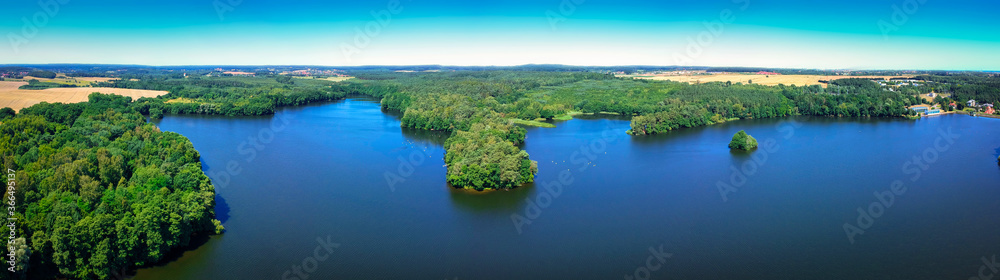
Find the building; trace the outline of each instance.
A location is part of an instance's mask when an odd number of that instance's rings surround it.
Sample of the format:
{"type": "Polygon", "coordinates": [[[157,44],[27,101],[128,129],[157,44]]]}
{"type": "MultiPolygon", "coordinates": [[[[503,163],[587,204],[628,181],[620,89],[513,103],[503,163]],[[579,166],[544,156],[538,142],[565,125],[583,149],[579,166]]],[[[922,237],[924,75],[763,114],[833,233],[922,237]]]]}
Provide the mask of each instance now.
{"type": "Polygon", "coordinates": [[[985,112],[987,114],[995,114],[994,107],[993,109],[993,104],[984,104],[985,109],[986,107],[985,112]]]}
{"type": "Polygon", "coordinates": [[[976,107],[977,104],[975,100],[969,100],[967,103],[967,107],[976,107]]]}

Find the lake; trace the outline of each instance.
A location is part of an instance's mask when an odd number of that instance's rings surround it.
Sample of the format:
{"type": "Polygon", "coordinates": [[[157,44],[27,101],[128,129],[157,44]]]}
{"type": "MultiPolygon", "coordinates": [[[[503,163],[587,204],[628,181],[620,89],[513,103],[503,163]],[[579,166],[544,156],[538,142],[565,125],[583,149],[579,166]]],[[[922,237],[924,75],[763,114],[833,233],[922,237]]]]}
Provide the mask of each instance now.
{"type": "Polygon", "coordinates": [[[648,137],[627,137],[628,119],[587,117],[557,123],[557,128],[529,128],[524,148],[540,168],[534,184],[513,190],[479,193],[453,189],[446,184],[442,145],[447,134],[401,129],[398,115],[383,113],[375,100],[357,98],[330,103],[282,109],[273,116],[249,118],[206,116],[168,116],[157,123],[163,129],[190,137],[218,191],[216,212],[228,231],[160,266],[139,270],[135,279],[581,279],[935,279],[968,279],[978,274],[985,261],[1000,252],[1000,166],[1000,120],[948,115],[917,120],[843,119],[808,117],[739,121],[648,137]],[[762,144],[751,153],[731,152],[727,146],[733,134],[744,129],[762,144]]]}

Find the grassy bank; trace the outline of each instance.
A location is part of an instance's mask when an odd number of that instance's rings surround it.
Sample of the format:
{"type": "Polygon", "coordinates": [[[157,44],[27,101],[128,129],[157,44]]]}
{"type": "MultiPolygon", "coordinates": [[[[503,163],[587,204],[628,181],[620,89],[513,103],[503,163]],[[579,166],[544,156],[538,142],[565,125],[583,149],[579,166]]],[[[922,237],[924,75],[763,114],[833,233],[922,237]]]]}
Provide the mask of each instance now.
{"type": "Polygon", "coordinates": [[[553,124],[534,120],[510,119],[514,122],[512,123],[528,126],[530,126],[548,128],[553,128],[557,127],[553,124]]]}

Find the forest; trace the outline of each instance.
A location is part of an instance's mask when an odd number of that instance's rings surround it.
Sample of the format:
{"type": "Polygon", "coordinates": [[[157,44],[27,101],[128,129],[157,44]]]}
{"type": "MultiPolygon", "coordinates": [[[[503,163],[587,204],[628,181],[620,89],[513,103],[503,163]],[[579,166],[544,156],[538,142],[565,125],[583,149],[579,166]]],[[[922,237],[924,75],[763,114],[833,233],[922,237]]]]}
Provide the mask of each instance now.
{"type": "Polygon", "coordinates": [[[205,77],[197,76],[185,77],[181,74],[138,74],[124,76],[119,79],[95,84],[95,87],[105,87],[159,90],[168,91],[168,94],[155,98],[142,98],[136,101],[139,111],[144,114],[149,114],[150,110],[157,111],[167,114],[203,114],[239,116],[271,115],[277,107],[300,105],[316,102],[336,100],[344,98],[347,94],[329,86],[332,82],[318,80],[296,79],[286,76],[254,77],[205,77]]]}
{"type": "Polygon", "coordinates": [[[215,190],[208,177],[203,173],[199,154],[187,138],[173,132],[163,132],[145,120],[129,97],[93,93],[85,103],[67,104],[40,103],[15,113],[8,108],[0,111],[0,151],[5,167],[13,171],[15,185],[8,189],[4,200],[16,201],[16,212],[1,211],[0,219],[15,219],[16,273],[8,274],[17,279],[106,279],[118,277],[123,270],[155,264],[173,250],[190,245],[197,238],[220,233],[224,230],[214,214],[215,190]]]}

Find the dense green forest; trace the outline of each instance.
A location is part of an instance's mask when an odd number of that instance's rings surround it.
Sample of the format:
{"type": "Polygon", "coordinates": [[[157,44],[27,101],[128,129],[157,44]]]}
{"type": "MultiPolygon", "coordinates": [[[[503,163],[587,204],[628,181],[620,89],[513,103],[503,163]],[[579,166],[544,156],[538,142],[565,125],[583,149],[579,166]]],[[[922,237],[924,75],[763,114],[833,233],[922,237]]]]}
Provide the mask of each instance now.
{"type": "Polygon", "coordinates": [[[172,250],[189,245],[195,237],[220,233],[222,228],[214,213],[215,191],[208,177],[203,173],[198,154],[189,140],[176,133],[160,131],[135,110],[135,104],[127,97],[94,93],[89,96],[89,102],[73,104],[55,104],[43,103],[23,109],[16,115],[8,108],[0,112],[0,151],[5,167],[14,173],[15,186],[7,192],[4,199],[17,202],[13,216],[3,210],[0,219],[16,218],[16,273],[10,275],[18,279],[109,279],[124,269],[154,264],[172,250]]]}
{"type": "Polygon", "coordinates": [[[332,82],[320,80],[296,79],[287,76],[267,77],[210,77],[194,76],[186,77],[182,74],[165,74],[128,75],[116,80],[95,84],[94,87],[107,87],[158,90],[168,91],[168,94],[157,98],[142,98],[136,101],[140,112],[147,115],[152,108],[168,114],[208,114],[234,116],[261,115],[273,114],[276,108],[283,106],[303,105],[308,103],[341,99],[345,97],[346,93],[331,87],[332,82]]]}
{"type": "Polygon", "coordinates": [[[27,76],[35,77],[37,78],[41,78],[54,79],[57,75],[55,72],[43,70],[37,70],[39,71],[35,71],[29,72],[27,76]]]}

